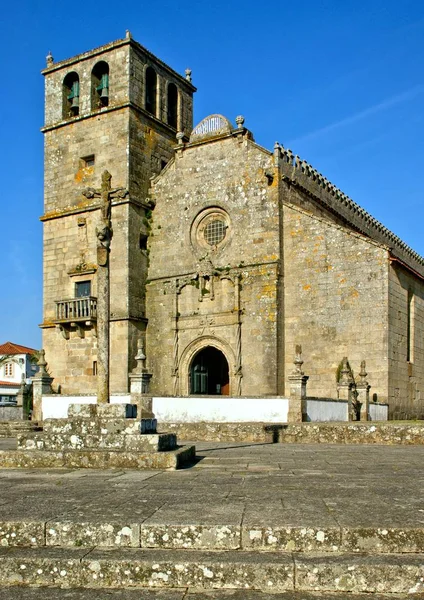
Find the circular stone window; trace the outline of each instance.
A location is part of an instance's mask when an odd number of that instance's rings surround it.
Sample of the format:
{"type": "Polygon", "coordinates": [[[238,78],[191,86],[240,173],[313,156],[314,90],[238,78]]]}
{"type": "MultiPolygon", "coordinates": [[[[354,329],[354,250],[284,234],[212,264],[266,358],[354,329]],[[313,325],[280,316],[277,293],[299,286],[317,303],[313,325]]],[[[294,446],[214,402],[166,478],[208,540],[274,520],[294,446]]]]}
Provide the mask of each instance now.
{"type": "Polygon", "coordinates": [[[216,207],[212,207],[199,213],[193,222],[191,230],[191,240],[193,245],[198,247],[205,248],[209,250],[215,250],[222,247],[229,239],[231,230],[229,216],[223,209],[216,207]]]}

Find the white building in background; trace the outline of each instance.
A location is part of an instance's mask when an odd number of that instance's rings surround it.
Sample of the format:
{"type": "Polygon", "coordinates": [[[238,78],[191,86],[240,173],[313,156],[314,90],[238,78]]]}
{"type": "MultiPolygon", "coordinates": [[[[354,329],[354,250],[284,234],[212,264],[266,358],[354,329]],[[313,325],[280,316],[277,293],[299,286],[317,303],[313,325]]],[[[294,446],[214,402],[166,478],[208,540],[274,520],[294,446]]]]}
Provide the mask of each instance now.
{"type": "Polygon", "coordinates": [[[14,401],[18,392],[23,376],[28,384],[30,379],[37,371],[38,367],[33,361],[36,350],[31,348],[10,342],[6,342],[0,345],[0,402],[7,402],[14,401]]]}

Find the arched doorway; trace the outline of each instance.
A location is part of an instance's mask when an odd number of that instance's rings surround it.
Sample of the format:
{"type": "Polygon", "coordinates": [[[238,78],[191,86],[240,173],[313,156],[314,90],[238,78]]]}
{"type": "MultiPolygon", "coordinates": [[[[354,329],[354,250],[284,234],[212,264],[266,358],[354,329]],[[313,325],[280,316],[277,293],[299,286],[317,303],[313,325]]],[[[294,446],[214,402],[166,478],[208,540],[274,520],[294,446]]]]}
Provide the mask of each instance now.
{"type": "Polygon", "coordinates": [[[229,395],[229,368],[227,360],[223,353],[213,346],[207,346],[198,352],[194,357],[191,363],[190,370],[190,394],[229,395]]]}

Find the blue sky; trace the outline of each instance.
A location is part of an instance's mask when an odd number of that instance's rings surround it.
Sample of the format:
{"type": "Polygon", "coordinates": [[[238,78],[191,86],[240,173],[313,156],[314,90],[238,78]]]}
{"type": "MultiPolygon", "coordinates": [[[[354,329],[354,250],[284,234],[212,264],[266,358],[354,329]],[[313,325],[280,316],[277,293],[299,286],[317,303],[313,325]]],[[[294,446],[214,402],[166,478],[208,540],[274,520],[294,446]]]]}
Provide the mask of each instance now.
{"type": "Polygon", "coordinates": [[[134,38],[182,74],[187,66],[193,70],[193,83],[199,88],[195,98],[195,123],[215,111],[233,120],[242,113],[257,142],[271,150],[276,140],[302,157],[420,253],[424,255],[423,216],[424,108],[424,3],[420,0],[310,0],[264,4],[247,0],[132,2],[68,3],[49,0],[25,1],[5,4],[0,25],[2,91],[0,95],[1,175],[1,203],[0,232],[2,244],[0,311],[0,343],[8,340],[37,348],[41,346],[42,294],[42,228],[38,219],[43,211],[43,140],[39,130],[43,123],[43,78],[40,73],[49,49],[57,62],[124,36],[129,28],[134,38]]]}

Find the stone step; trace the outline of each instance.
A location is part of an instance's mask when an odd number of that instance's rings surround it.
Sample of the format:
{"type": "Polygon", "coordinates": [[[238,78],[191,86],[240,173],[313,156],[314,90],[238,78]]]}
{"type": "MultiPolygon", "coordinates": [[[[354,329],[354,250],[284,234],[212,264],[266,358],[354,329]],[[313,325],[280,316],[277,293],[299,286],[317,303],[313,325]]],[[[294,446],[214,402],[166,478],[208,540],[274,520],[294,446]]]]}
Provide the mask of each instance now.
{"type": "Polygon", "coordinates": [[[84,450],[51,451],[35,450],[8,450],[0,451],[0,468],[47,468],[51,469],[70,468],[109,469],[177,469],[192,463],[195,459],[195,446],[181,446],[173,450],[158,452],[84,449],[84,450]]]}
{"type": "MultiPolygon", "coordinates": [[[[258,591],[236,590],[198,590],[191,588],[165,589],[146,588],[142,589],[107,589],[107,600],[252,600],[405,600],[405,595],[371,593],[359,594],[351,594],[347,597],[346,593],[306,592],[291,591],[276,594],[258,591]]],[[[57,600],[60,596],[60,600],[106,600],[104,590],[95,589],[57,588],[38,587],[34,588],[24,588],[16,585],[15,587],[0,587],[0,600],[57,600]]],[[[414,600],[422,600],[424,595],[415,594],[410,597],[414,600]]]]}
{"type": "Polygon", "coordinates": [[[105,418],[93,417],[92,419],[86,418],[74,418],[48,419],[44,421],[43,432],[48,435],[51,435],[67,433],[71,435],[80,435],[119,434],[129,435],[140,434],[141,430],[141,419],[137,418],[105,418]]]}
{"type": "Polygon", "coordinates": [[[19,434],[26,432],[35,432],[42,431],[42,427],[36,422],[26,421],[4,421],[0,423],[0,438],[16,437],[19,434]]]}
{"type": "Polygon", "coordinates": [[[38,521],[31,519],[20,521],[0,521],[0,547],[42,547],[47,546],[74,547],[126,547],[160,549],[235,550],[264,552],[268,551],[287,552],[370,553],[377,554],[424,553],[424,528],[418,528],[340,527],[323,528],[307,526],[251,527],[230,524],[226,525],[191,523],[173,524],[141,522],[135,518],[90,521],[68,515],[62,518],[53,518],[48,521],[38,521]]]}
{"type": "Polygon", "coordinates": [[[177,443],[176,435],[163,433],[146,434],[122,432],[118,433],[110,433],[106,431],[102,431],[91,433],[75,433],[71,430],[58,433],[52,433],[45,431],[40,434],[25,434],[17,436],[17,450],[44,450],[48,451],[87,450],[91,449],[100,450],[112,450],[143,452],[158,452],[176,449],[177,443]]]}
{"type": "Polygon", "coordinates": [[[126,548],[113,549],[61,548],[9,548],[0,550],[0,586],[49,586],[105,589],[110,588],[176,588],[193,587],[200,590],[224,589],[257,590],[276,593],[284,591],[407,594],[424,593],[424,555],[318,554],[232,551],[216,552],[138,549],[126,548]]]}

